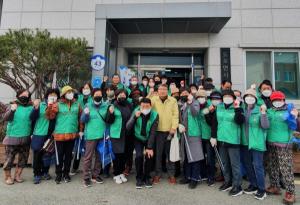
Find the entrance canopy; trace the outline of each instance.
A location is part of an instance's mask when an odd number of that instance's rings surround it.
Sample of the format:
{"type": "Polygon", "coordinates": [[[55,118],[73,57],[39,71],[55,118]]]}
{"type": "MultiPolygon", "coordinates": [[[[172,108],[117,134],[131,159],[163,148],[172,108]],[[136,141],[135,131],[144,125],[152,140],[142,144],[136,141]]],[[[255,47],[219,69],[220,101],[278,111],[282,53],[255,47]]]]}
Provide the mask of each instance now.
{"type": "Polygon", "coordinates": [[[117,31],[120,34],[139,34],[162,33],[217,33],[221,30],[231,17],[231,2],[200,2],[198,3],[151,3],[129,4],[101,4],[96,6],[96,20],[108,20],[117,31]]]}

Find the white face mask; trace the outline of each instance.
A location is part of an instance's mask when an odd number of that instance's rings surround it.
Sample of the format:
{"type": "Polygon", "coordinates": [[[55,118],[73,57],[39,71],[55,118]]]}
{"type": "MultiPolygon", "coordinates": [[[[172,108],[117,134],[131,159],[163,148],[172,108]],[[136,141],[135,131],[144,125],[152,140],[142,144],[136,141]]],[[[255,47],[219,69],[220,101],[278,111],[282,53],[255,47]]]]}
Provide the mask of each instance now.
{"type": "Polygon", "coordinates": [[[213,106],[216,106],[222,102],[219,100],[213,100],[211,101],[213,106]]]}
{"type": "Polygon", "coordinates": [[[147,86],[148,85],[148,81],[144,81],[142,82],[144,86],[147,86]]]}
{"type": "Polygon", "coordinates": [[[196,89],[192,89],[191,92],[193,94],[197,93],[197,90],[196,89]]]}
{"type": "Polygon", "coordinates": [[[236,99],[240,102],[242,102],[242,98],[240,97],[236,97],[236,99]]]}
{"type": "Polygon", "coordinates": [[[213,92],[209,90],[210,91],[206,91],[206,96],[211,96],[209,95],[213,92]]]}
{"type": "Polygon", "coordinates": [[[256,100],[254,97],[248,96],[244,98],[246,99],[245,100],[246,104],[251,105],[255,104],[256,100]]]}
{"type": "Polygon", "coordinates": [[[90,89],[83,89],[82,94],[86,96],[90,95],[91,91],[90,89]]]}
{"type": "Polygon", "coordinates": [[[74,96],[74,94],[72,91],[71,93],[67,93],[65,96],[66,99],[69,100],[73,100],[74,96]]]}
{"type": "Polygon", "coordinates": [[[155,84],[151,82],[152,83],[149,83],[150,88],[151,87],[154,87],[155,84]]]}
{"type": "Polygon", "coordinates": [[[49,96],[48,98],[48,102],[51,103],[55,103],[57,101],[57,97],[55,96],[49,96]]]}
{"type": "Polygon", "coordinates": [[[231,97],[224,97],[223,100],[224,103],[228,105],[233,103],[233,98],[231,97]]]}
{"type": "Polygon", "coordinates": [[[197,99],[200,104],[204,104],[206,102],[206,98],[200,97],[197,99]]]}
{"type": "Polygon", "coordinates": [[[165,80],[164,78],[162,81],[162,84],[166,84],[167,82],[166,78],[165,80]]]}
{"type": "Polygon", "coordinates": [[[151,109],[144,109],[140,111],[142,112],[141,113],[145,115],[148,115],[151,111],[151,109]]]}
{"type": "Polygon", "coordinates": [[[137,81],[132,81],[131,84],[133,85],[137,85],[137,81]]]}
{"type": "Polygon", "coordinates": [[[270,97],[272,93],[272,91],[270,90],[263,90],[262,93],[262,95],[266,97],[270,97]]]}
{"type": "Polygon", "coordinates": [[[272,104],[275,108],[279,108],[283,106],[285,103],[284,101],[273,101],[272,104]]]}

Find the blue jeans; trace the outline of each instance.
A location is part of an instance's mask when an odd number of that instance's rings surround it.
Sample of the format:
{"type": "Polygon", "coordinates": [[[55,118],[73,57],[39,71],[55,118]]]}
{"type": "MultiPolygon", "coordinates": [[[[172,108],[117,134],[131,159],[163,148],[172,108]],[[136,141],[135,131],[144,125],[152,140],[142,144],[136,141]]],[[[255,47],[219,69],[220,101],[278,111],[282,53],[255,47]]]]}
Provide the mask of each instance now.
{"type": "Polygon", "coordinates": [[[220,152],[221,159],[225,169],[223,174],[225,179],[225,183],[233,183],[231,184],[235,187],[240,187],[242,182],[242,179],[240,171],[240,148],[236,147],[229,147],[222,145],[221,145],[219,150],[220,152]]]}
{"type": "Polygon", "coordinates": [[[185,160],[184,165],[184,174],[186,179],[194,181],[201,181],[200,174],[200,161],[199,161],[188,163],[187,160],[185,160]]]}
{"type": "Polygon", "coordinates": [[[249,149],[248,150],[248,146],[242,146],[240,147],[241,161],[244,166],[246,173],[247,176],[251,186],[257,187],[257,182],[255,173],[254,168],[252,164],[252,155],[249,149]]]}
{"type": "Polygon", "coordinates": [[[265,179],[264,162],[263,158],[264,156],[264,152],[261,151],[251,150],[252,159],[252,163],[254,170],[257,182],[257,185],[258,189],[262,191],[265,190],[265,179]]]}

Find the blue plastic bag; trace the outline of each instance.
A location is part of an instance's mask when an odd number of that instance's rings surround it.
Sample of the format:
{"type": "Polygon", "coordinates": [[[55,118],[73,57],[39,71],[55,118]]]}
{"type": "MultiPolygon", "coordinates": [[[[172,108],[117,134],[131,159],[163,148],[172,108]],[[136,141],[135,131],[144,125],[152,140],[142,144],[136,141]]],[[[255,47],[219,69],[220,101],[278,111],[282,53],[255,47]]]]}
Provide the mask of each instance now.
{"type": "Polygon", "coordinates": [[[102,167],[104,167],[109,164],[115,159],[115,155],[114,155],[112,147],[112,143],[110,139],[109,138],[109,134],[108,136],[109,130],[107,130],[104,135],[104,137],[102,141],[98,143],[97,149],[99,153],[100,157],[100,160],[102,164],[102,167]]]}
{"type": "Polygon", "coordinates": [[[295,118],[291,113],[291,112],[294,108],[294,105],[292,104],[287,104],[287,111],[285,112],[283,117],[286,122],[287,122],[289,129],[294,130],[298,129],[297,128],[297,122],[295,118]]]}
{"type": "Polygon", "coordinates": [[[82,139],[78,138],[75,140],[74,149],[73,151],[75,154],[76,159],[79,160],[79,157],[80,155],[83,156],[85,151],[85,141],[83,136],[82,139]]]}

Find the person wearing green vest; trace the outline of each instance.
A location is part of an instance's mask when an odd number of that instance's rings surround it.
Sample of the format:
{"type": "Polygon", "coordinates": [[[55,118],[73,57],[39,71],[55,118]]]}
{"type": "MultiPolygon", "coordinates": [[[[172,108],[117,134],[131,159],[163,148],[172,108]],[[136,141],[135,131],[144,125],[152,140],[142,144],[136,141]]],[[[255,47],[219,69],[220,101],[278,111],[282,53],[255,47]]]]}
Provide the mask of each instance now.
{"type": "Polygon", "coordinates": [[[34,184],[39,184],[42,178],[48,180],[52,179],[49,174],[49,170],[50,166],[43,163],[44,159],[48,157],[47,156],[42,149],[45,142],[51,135],[54,129],[55,121],[47,119],[46,110],[49,104],[56,103],[60,95],[59,90],[50,88],[45,92],[44,101],[40,103],[36,101],[34,108],[31,113],[30,118],[35,124],[31,141],[31,148],[33,151],[33,168],[34,178],[33,180],[34,184]]]}
{"type": "MultiPolygon", "coordinates": [[[[77,101],[80,104],[82,111],[87,103],[92,103],[93,101],[91,94],[91,93],[93,89],[90,83],[87,83],[79,89],[79,93],[77,101]]],[[[74,153],[72,169],[71,168],[70,176],[73,176],[77,174],[78,172],[79,164],[80,166],[81,153],[79,153],[78,157],[74,157],[78,155],[77,154],[78,149],[74,149],[76,150],[74,153]]],[[[84,144],[84,138],[82,139],[77,138],[75,144],[79,144],[79,140],[81,140],[80,143],[84,144]]]]}
{"type": "Polygon", "coordinates": [[[203,148],[202,150],[201,130],[201,126],[199,123],[199,119],[198,117],[200,109],[200,105],[198,101],[194,99],[194,98],[189,88],[181,89],[180,98],[183,104],[180,110],[180,118],[179,116],[180,122],[179,131],[181,134],[181,153],[184,164],[183,163],[184,174],[184,178],[179,181],[180,184],[188,184],[189,189],[196,189],[197,185],[201,180],[200,173],[201,166],[200,161],[204,159],[203,148]]]}
{"type": "Polygon", "coordinates": [[[292,135],[292,131],[285,116],[289,115],[290,116],[289,120],[293,120],[295,125],[298,116],[298,112],[295,108],[288,112],[288,106],[285,101],[285,95],[279,91],[275,91],[271,94],[270,99],[272,104],[272,108],[268,110],[268,115],[270,119],[270,127],[267,132],[268,154],[268,158],[270,166],[269,174],[270,186],[266,189],[267,193],[271,194],[280,195],[280,175],[282,176],[284,184],[286,188],[286,192],[283,201],[286,204],[293,204],[295,201],[295,187],[293,169],[293,152],[289,142],[292,135]]]}
{"type": "Polygon", "coordinates": [[[205,157],[206,155],[206,160],[201,161],[202,168],[201,170],[201,174],[202,178],[207,177],[207,182],[208,186],[213,186],[215,182],[215,154],[210,142],[211,134],[211,129],[209,120],[209,108],[211,104],[211,100],[207,98],[207,90],[201,89],[200,88],[196,94],[196,98],[198,101],[200,105],[200,111],[198,115],[199,123],[200,128],[201,126],[201,135],[203,147],[205,147],[204,151],[206,152],[205,157]]]}
{"type": "MultiPolygon", "coordinates": [[[[242,180],[240,170],[240,144],[241,130],[240,126],[244,123],[244,119],[243,110],[240,106],[240,101],[236,100],[233,90],[223,90],[222,95],[223,103],[218,105],[216,109],[216,115],[215,122],[212,122],[212,131],[217,129],[217,134],[213,133],[212,135],[215,136],[217,135],[217,140],[219,145],[220,154],[222,161],[224,165],[224,173],[223,173],[225,180],[224,184],[218,189],[221,191],[226,191],[230,190],[229,194],[234,197],[243,194],[243,191],[241,187],[242,180]]],[[[216,146],[216,141],[211,139],[212,146],[216,146]]]]}
{"type": "MultiPolygon", "coordinates": [[[[83,179],[85,187],[90,187],[92,184],[92,182],[102,184],[103,182],[100,176],[101,167],[100,162],[99,154],[97,150],[97,146],[99,142],[103,139],[106,126],[106,117],[108,109],[108,105],[102,102],[102,92],[100,88],[95,88],[92,92],[92,97],[93,101],[86,104],[81,117],[81,121],[85,126],[84,132],[85,144],[85,150],[83,162],[83,179]],[[92,169],[92,162],[95,154],[95,161],[92,169]]],[[[114,108],[110,107],[109,111],[112,113],[114,108]]]]}
{"type": "Polygon", "coordinates": [[[147,96],[149,92],[149,88],[148,84],[149,82],[149,78],[147,76],[143,76],[142,79],[142,84],[140,84],[139,89],[141,90],[143,98],[144,97],[145,97],[147,96]]]}
{"type": "Polygon", "coordinates": [[[56,164],[56,178],[55,180],[57,184],[60,184],[62,179],[67,183],[71,181],[71,178],[69,174],[72,160],[72,153],[74,145],[75,139],[79,136],[81,139],[83,136],[83,127],[78,123],[80,122],[81,110],[82,110],[80,104],[74,98],[74,89],[70,86],[64,86],[61,91],[61,100],[48,106],[46,112],[47,118],[51,120],[55,120],[55,126],[53,134],[54,139],[56,148],[57,155],[56,164]]]}
{"type": "Polygon", "coordinates": [[[263,200],[266,198],[265,185],[265,179],[264,162],[263,158],[266,150],[266,131],[269,127],[269,121],[267,115],[267,108],[264,104],[259,106],[257,103],[257,95],[255,89],[249,88],[251,89],[246,90],[245,94],[243,97],[245,104],[244,103],[245,122],[242,126],[241,135],[241,161],[244,165],[249,183],[248,188],[244,189],[244,193],[251,195],[255,194],[255,198],[259,200],[263,200]]]}
{"type": "Polygon", "coordinates": [[[140,190],[145,183],[145,188],[151,188],[152,186],[151,178],[150,173],[152,169],[153,157],[153,152],[155,140],[156,132],[158,124],[158,115],[151,107],[151,100],[148,98],[142,98],[140,102],[140,106],[135,109],[129,121],[127,122],[126,127],[127,130],[134,130],[134,135],[135,137],[134,144],[136,152],[135,164],[136,170],[136,188],[140,190]],[[145,150],[146,154],[144,157],[144,151],[145,150]]]}
{"type": "Polygon", "coordinates": [[[272,107],[272,103],[271,102],[270,97],[273,91],[273,87],[271,81],[269,80],[263,80],[260,85],[259,84],[258,91],[259,93],[257,98],[258,102],[257,101],[258,105],[266,104],[264,105],[266,105],[268,109],[272,107]]]}
{"type": "Polygon", "coordinates": [[[18,99],[10,103],[2,117],[3,120],[8,122],[6,130],[6,135],[3,141],[6,150],[5,155],[6,155],[4,165],[3,164],[4,176],[5,176],[4,181],[7,185],[11,185],[15,182],[20,183],[24,182],[21,176],[24,167],[26,166],[29,154],[30,146],[30,138],[32,131],[32,122],[30,119],[30,114],[32,110],[32,104],[30,100],[31,95],[29,91],[24,89],[17,92],[16,97],[18,99]],[[15,157],[18,153],[18,159],[15,171],[15,175],[13,179],[11,175],[11,170],[13,166],[15,157]]]}
{"type": "Polygon", "coordinates": [[[112,144],[113,151],[115,155],[115,158],[113,162],[114,175],[114,179],[117,184],[121,184],[127,182],[127,179],[124,174],[126,161],[128,158],[127,154],[128,152],[126,145],[128,139],[133,132],[126,130],[126,123],[130,118],[133,110],[131,104],[127,101],[128,95],[127,91],[123,89],[120,89],[115,92],[116,99],[113,105],[114,109],[114,113],[107,113],[107,120],[111,122],[110,129],[110,137],[112,144]]]}

